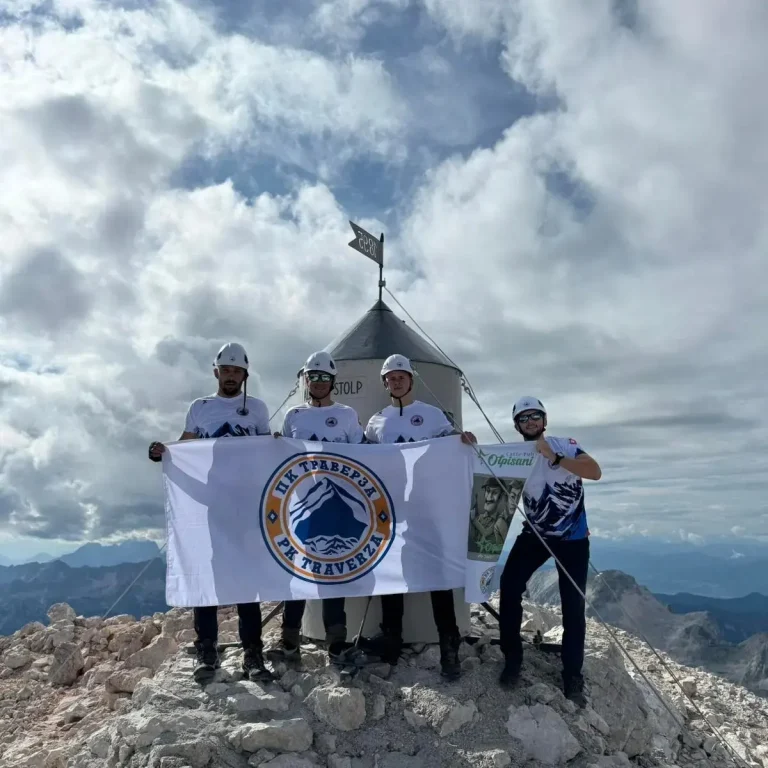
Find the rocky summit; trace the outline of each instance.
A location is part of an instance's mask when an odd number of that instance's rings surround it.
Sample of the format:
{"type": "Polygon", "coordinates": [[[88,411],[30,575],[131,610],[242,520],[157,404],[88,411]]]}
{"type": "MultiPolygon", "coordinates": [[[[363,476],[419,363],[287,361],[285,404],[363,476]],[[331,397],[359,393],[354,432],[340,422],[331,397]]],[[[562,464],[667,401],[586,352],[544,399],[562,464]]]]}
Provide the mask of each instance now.
{"type": "MultiPolygon", "coordinates": [[[[347,682],[318,646],[306,645],[299,667],[275,666],[276,682],[261,684],[242,679],[241,650],[236,644],[237,617],[233,609],[220,609],[220,642],[226,645],[221,669],[205,684],[193,681],[192,611],[175,609],[138,620],[124,615],[103,619],[78,617],[67,604],[55,604],[48,612],[49,624],[33,623],[0,640],[0,768],[246,768],[253,765],[268,768],[388,768],[568,766],[583,768],[698,766],[768,768],[768,701],[700,669],[685,668],[662,654],[659,660],[641,641],[621,630],[614,631],[637,665],[631,663],[597,622],[589,620],[585,674],[589,704],[581,710],[562,696],[559,657],[538,643],[527,645],[521,683],[509,692],[497,685],[501,664],[496,621],[481,608],[473,608],[472,642],[461,643],[463,676],[449,683],[439,675],[439,649],[431,645],[408,648],[398,665],[372,664],[347,682]],[[652,692],[653,685],[667,706],[652,692]]],[[[560,634],[558,611],[526,602],[525,634],[556,643],[560,634]]],[[[278,621],[265,628],[265,642],[274,640],[278,621]]]]}

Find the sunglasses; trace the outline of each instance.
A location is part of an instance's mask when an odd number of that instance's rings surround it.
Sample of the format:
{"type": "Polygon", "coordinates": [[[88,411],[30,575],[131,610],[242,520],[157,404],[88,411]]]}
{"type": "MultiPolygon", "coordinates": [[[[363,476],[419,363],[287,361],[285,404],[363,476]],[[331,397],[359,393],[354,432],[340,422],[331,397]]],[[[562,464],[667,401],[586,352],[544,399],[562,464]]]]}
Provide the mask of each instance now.
{"type": "Polygon", "coordinates": [[[327,373],[321,372],[311,372],[307,374],[307,378],[309,381],[314,383],[319,382],[328,382],[332,381],[333,377],[332,375],[327,373]]]}
{"type": "Polygon", "coordinates": [[[528,421],[533,420],[539,421],[543,419],[543,413],[539,412],[534,412],[536,413],[522,415],[517,418],[517,422],[521,424],[526,424],[528,421]]]}

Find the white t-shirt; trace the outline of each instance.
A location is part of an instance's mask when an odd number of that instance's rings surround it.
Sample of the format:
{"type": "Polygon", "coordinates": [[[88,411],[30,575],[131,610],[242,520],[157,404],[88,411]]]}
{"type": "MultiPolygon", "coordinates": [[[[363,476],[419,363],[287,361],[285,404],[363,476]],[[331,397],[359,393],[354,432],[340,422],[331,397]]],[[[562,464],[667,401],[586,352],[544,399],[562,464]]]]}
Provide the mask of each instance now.
{"type": "Polygon", "coordinates": [[[303,440],[350,443],[361,443],[363,439],[363,432],[357,412],[351,407],[340,403],[334,403],[328,406],[314,407],[308,404],[302,404],[293,408],[286,413],[281,432],[284,436],[303,440]]]}
{"type": "Polygon", "coordinates": [[[415,442],[448,435],[453,433],[454,429],[443,411],[434,406],[416,400],[404,408],[401,416],[399,406],[388,406],[371,416],[365,431],[366,440],[371,443],[392,443],[415,442]]]}
{"type": "MultiPolygon", "coordinates": [[[[542,455],[537,460],[525,485],[523,493],[523,501],[526,515],[544,537],[564,540],[582,539],[589,536],[582,479],[560,466],[553,467],[542,455]]],[[[567,458],[574,458],[585,452],[575,439],[545,436],[546,441],[555,453],[561,453],[567,458]]]]}
{"type": "Polygon", "coordinates": [[[216,394],[207,397],[199,398],[192,402],[187,413],[184,431],[196,434],[200,438],[215,438],[227,436],[270,435],[268,408],[262,400],[248,395],[246,405],[249,412],[245,415],[238,414],[238,410],[243,404],[242,394],[232,398],[223,397],[216,394]]]}

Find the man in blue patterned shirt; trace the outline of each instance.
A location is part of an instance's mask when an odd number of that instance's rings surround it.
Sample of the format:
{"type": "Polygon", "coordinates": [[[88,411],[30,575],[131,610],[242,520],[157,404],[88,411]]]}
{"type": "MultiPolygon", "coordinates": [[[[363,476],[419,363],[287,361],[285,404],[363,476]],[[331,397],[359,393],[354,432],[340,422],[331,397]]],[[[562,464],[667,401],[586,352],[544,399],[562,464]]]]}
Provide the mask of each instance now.
{"type": "Polygon", "coordinates": [[[522,663],[522,644],[520,636],[522,617],[522,597],[531,576],[552,556],[531,527],[535,528],[557,559],[564,631],[562,644],[563,684],[566,697],[583,707],[586,703],[582,673],[586,625],[584,600],[562,569],[566,571],[584,594],[586,588],[589,559],[589,537],[582,479],[599,480],[602,474],[599,465],[573,438],[544,437],[547,424],[546,409],[538,398],[524,397],[516,402],[513,409],[515,428],[526,441],[535,441],[539,456],[524,487],[523,501],[527,519],[510,552],[500,580],[500,644],[505,657],[505,665],[500,678],[502,686],[511,686],[519,679],[522,663]]]}

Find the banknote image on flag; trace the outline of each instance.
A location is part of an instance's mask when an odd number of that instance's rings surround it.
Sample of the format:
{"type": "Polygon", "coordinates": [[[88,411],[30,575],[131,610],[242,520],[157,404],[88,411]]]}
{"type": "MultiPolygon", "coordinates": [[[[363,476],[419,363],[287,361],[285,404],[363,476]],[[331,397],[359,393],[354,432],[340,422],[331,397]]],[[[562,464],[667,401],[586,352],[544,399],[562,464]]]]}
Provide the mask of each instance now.
{"type": "Polygon", "coordinates": [[[313,442],[259,436],[170,443],[163,460],[168,541],[166,599],[171,606],[225,605],[241,602],[361,596],[463,587],[467,552],[466,523],[472,488],[472,451],[455,436],[410,444],[364,445],[313,442]]]}
{"type": "Polygon", "coordinates": [[[467,555],[465,578],[465,601],[478,603],[486,601],[499,587],[499,580],[513,540],[516,534],[510,535],[511,522],[523,491],[525,483],[538,456],[532,442],[510,444],[480,445],[473,461],[473,476],[472,497],[469,517],[467,555]]]}

